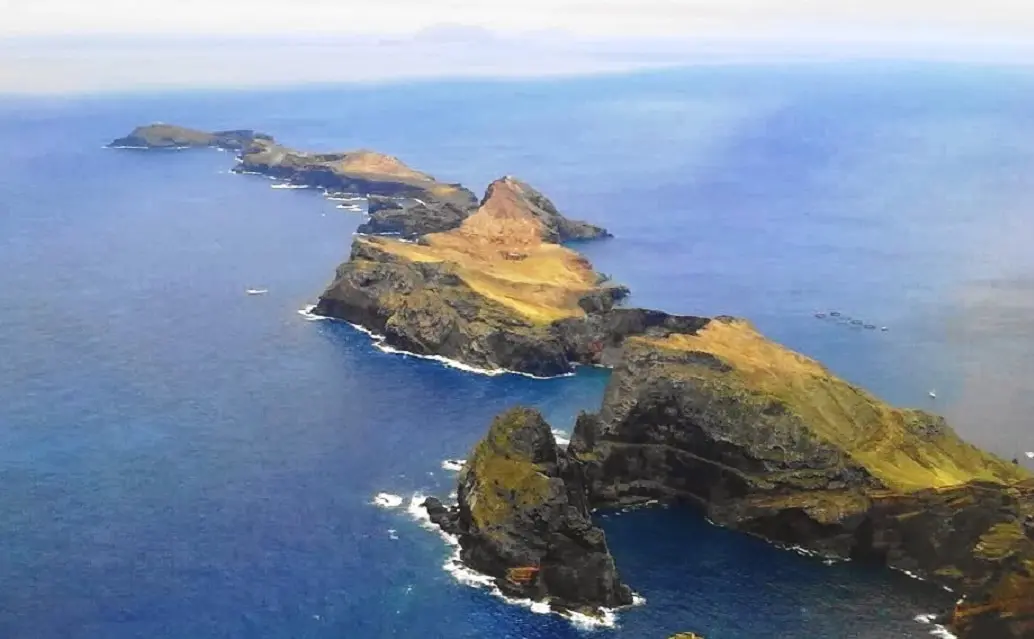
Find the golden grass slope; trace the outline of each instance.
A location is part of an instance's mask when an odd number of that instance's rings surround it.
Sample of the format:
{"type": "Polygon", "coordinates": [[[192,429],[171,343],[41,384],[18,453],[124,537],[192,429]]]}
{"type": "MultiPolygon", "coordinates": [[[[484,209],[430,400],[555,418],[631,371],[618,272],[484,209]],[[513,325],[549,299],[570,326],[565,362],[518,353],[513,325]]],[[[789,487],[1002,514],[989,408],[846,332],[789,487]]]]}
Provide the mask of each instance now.
{"type": "Polygon", "coordinates": [[[964,442],[935,416],[920,411],[892,408],[863,390],[836,377],[816,361],[766,339],[746,321],[722,319],[712,322],[696,335],[673,335],[666,338],[634,338],[665,349],[705,352],[715,356],[734,368],[733,374],[693,368],[691,375],[708,376],[722,375],[724,380],[750,394],[762,394],[777,399],[802,419],[818,437],[843,450],[893,490],[907,492],[928,488],[942,488],[979,480],[1009,484],[1030,477],[1026,471],[964,442]]]}
{"type": "Polygon", "coordinates": [[[381,176],[417,182],[434,182],[434,178],[429,175],[410,168],[396,157],[365,149],[361,149],[335,156],[335,159],[327,163],[337,172],[374,176],[381,176]]]}
{"type": "Polygon", "coordinates": [[[453,265],[458,276],[476,292],[509,308],[533,324],[546,324],[563,318],[584,316],[584,312],[578,304],[579,299],[597,286],[598,275],[587,260],[576,252],[560,245],[542,241],[543,224],[522,205],[519,187],[515,181],[504,179],[494,183],[490,196],[476,212],[455,229],[425,236],[424,243],[416,244],[380,238],[362,238],[358,241],[371,243],[395,255],[417,262],[445,262],[453,265]]]}

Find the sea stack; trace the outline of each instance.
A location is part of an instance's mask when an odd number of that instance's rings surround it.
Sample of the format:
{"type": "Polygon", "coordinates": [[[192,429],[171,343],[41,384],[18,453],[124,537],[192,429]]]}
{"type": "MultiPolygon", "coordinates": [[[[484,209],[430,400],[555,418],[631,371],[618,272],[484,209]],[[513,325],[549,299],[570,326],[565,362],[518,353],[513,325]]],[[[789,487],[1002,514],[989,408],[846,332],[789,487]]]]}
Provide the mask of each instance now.
{"type": "Polygon", "coordinates": [[[459,539],[462,561],[475,570],[494,577],[501,591],[506,595],[546,602],[557,612],[572,611],[597,616],[605,609],[632,604],[632,591],[620,581],[603,532],[591,522],[580,467],[556,443],[550,427],[536,410],[516,407],[496,417],[485,437],[476,445],[459,478],[457,507],[447,510],[435,499],[425,503],[434,522],[459,539]]]}

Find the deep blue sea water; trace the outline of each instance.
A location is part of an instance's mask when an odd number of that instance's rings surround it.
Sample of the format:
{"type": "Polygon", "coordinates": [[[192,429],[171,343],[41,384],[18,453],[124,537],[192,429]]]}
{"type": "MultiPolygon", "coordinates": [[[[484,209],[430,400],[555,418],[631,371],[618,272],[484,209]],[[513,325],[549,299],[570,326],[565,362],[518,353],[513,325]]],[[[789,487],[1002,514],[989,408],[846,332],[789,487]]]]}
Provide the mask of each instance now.
{"type": "MultiPolygon", "coordinates": [[[[1029,420],[1034,362],[1034,216],[1034,73],[983,67],[869,64],[789,67],[713,67],[629,76],[511,83],[443,82],[373,87],[0,100],[0,637],[7,639],[466,637],[583,637],[565,620],[528,612],[456,583],[441,567],[450,550],[404,512],[370,505],[377,492],[448,495],[453,479],[440,462],[465,455],[495,413],[517,402],[540,406],[557,428],[569,429],[578,410],[598,405],[607,376],[600,370],[552,381],[480,376],[374,350],[367,337],[344,324],[306,321],[296,311],[314,300],[345,256],[359,218],[306,191],[272,190],[263,178],[228,175],[233,156],[213,151],[146,153],[105,150],[102,145],[140,123],[161,120],[206,128],[255,127],[291,145],[316,151],[366,146],[397,155],[415,167],[480,190],[494,177],[515,173],[544,191],[568,214],[608,226],[617,238],[581,247],[601,269],[633,287],[635,303],[686,313],[746,315],[769,335],[811,355],[891,401],[945,411],[968,438],[1008,456],[1034,448],[1029,420]],[[887,328],[887,332],[856,330],[812,315],[832,308],[887,328]],[[244,296],[247,287],[269,288],[267,296],[244,296]]],[[[689,629],[713,639],[920,637],[930,631],[912,619],[950,603],[951,596],[900,576],[844,564],[828,566],[710,526],[690,512],[656,510],[599,516],[624,577],[648,601],[596,636],[649,638],[689,629]]]]}

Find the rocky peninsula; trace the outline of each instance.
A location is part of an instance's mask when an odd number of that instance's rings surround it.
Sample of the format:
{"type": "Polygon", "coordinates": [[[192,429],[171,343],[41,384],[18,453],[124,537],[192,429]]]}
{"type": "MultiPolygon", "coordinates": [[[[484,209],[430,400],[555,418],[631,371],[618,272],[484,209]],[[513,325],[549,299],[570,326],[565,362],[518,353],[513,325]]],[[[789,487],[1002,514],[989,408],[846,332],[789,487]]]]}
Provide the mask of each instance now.
{"type": "Polygon", "coordinates": [[[136,128],[129,135],[114,140],[108,146],[113,148],[154,149],[215,148],[238,151],[246,148],[256,141],[273,142],[273,137],[247,129],[207,132],[174,125],[157,123],[136,128]]]}
{"type": "MultiPolygon", "coordinates": [[[[590,510],[662,501],[696,508],[715,523],[781,544],[904,570],[961,593],[962,601],[942,618],[964,639],[1034,639],[1034,476],[961,440],[941,417],[921,411],[894,408],[832,374],[819,363],[767,339],[743,319],[676,315],[620,306],[629,290],[606,279],[564,241],[606,237],[604,229],[566,219],[544,195],[512,176],[494,181],[479,202],[470,190],[410,169],[396,158],[368,151],[311,155],[284,148],[267,136],[255,135],[241,146],[237,171],[254,172],[333,193],[356,193],[370,198],[370,220],[313,311],[350,322],[380,335],[387,344],[415,353],[445,357],[489,371],[509,370],[539,376],[563,374],[582,364],[614,368],[600,410],[579,416],[569,448],[559,448],[542,417],[530,409],[513,409],[496,418],[460,474],[455,506],[431,499],[425,504],[432,520],[459,539],[463,561],[494,579],[504,593],[548,602],[556,609],[591,613],[631,602],[630,590],[621,581],[602,532],[591,523],[590,510]]],[[[160,146],[166,137],[133,133],[160,146]]]]}
{"type": "MultiPolygon", "coordinates": [[[[331,196],[358,196],[366,199],[368,218],[358,229],[359,234],[387,236],[411,240],[427,234],[449,231],[458,227],[479,209],[480,203],[473,192],[459,184],[440,182],[430,175],[413,169],[396,157],[365,149],[340,152],[316,153],[299,151],[279,144],[272,136],[247,129],[211,132],[160,123],[137,127],[129,135],[112,141],[108,146],[113,148],[152,149],[218,148],[238,152],[235,173],[263,175],[295,186],[321,189],[331,196]]],[[[547,241],[562,242],[610,237],[606,230],[593,225],[568,219],[561,215],[548,199],[526,186],[528,195],[528,203],[548,228],[547,241]]]]}

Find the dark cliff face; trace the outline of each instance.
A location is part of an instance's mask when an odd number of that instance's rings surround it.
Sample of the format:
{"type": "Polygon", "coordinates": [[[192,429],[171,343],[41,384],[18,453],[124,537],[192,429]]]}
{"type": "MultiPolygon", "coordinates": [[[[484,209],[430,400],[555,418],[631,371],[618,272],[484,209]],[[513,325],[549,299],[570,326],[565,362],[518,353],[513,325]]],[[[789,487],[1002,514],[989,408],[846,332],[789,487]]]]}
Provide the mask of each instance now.
{"type": "Polygon", "coordinates": [[[555,610],[569,609],[594,615],[602,607],[614,607],[632,604],[631,590],[620,581],[602,530],[593,525],[588,512],[580,465],[557,446],[550,428],[537,411],[517,407],[495,418],[485,438],[476,446],[459,478],[458,505],[450,511],[433,499],[426,504],[433,520],[459,539],[462,560],[476,570],[496,578],[499,588],[508,595],[549,602],[555,610]]]}
{"type": "Polygon", "coordinates": [[[808,376],[827,374],[794,357],[776,368],[761,367],[756,357],[769,357],[744,340],[742,359],[727,359],[721,348],[732,342],[722,332],[709,353],[704,339],[691,348],[663,348],[655,341],[633,339],[613,375],[600,413],[580,415],[568,451],[584,464],[590,504],[605,507],[656,499],[685,503],[706,513],[715,522],[777,542],[907,570],[967,595],[957,612],[946,617],[964,638],[1034,638],[1034,484],[1020,470],[961,442],[938,417],[915,411],[897,411],[878,404],[849,385],[834,378],[809,381],[808,376]],[[912,490],[921,481],[931,481],[935,488],[912,490]],[[849,406],[844,416],[832,413],[832,406],[849,406]],[[973,474],[968,481],[949,485],[967,472],[973,474]],[[791,381],[773,385],[770,374],[791,381]],[[831,423],[815,423],[826,416],[831,423]]]}
{"type": "Polygon", "coordinates": [[[418,354],[439,355],[485,369],[508,369],[543,376],[562,374],[568,370],[571,363],[560,340],[546,329],[522,320],[500,305],[478,295],[445,264],[415,262],[399,258],[379,249],[375,243],[357,241],[353,246],[352,258],[340,267],[334,282],[322,296],[314,313],[343,319],[383,335],[389,345],[418,354]]]}
{"type": "MultiPolygon", "coordinates": [[[[301,185],[324,189],[333,193],[345,193],[399,200],[402,207],[409,210],[410,217],[418,217],[421,211],[409,208],[408,204],[422,204],[426,209],[433,210],[447,206],[462,212],[476,207],[477,199],[473,193],[460,185],[437,182],[433,177],[409,168],[396,158],[367,150],[336,153],[304,153],[270,142],[260,140],[245,148],[236,171],[258,173],[301,185]]],[[[377,212],[380,201],[374,203],[373,212],[377,212]]]]}
{"type": "Polygon", "coordinates": [[[458,227],[475,209],[474,205],[451,202],[428,202],[412,199],[407,200],[380,196],[368,196],[368,209],[369,219],[358,227],[357,232],[362,234],[375,235],[397,236],[403,239],[415,239],[423,235],[445,231],[458,227]]]}
{"type": "Polygon", "coordinates": [[[502,369],[546,377],[568,373],[575,364],[609,364],[618,357],[623,343],[629,335],[662,335],[694,332],[709,322],[706,318],[673,316],[657,311],[617,308],[613,305],[628,292],[623,287],[606,287],[582,300],[589,311],[585,317],[568,319],[544,325],[527,321],[506,307],[478,294],[446,263],[416,262],[400,258],[378,247],[378,242],[360,239],[354,242],[350,260],[339,267],[334,281],[322,295],[314,313],[351,322],[383,335],[388,345],[419,354],[438,355],[488,370],[502,369]]]}
{"type": "Polygon", "coordinates": [[[232,150],[241,150],[248,147],[257,141],[272,142],[273,137],[247,129],[210,132],[206,132],[173,125],[159,124],[138,127],[127,136],[114,140],[108,146],[119,148],[162,149],[179,148],[201,148],[208,147],[232,150]]]}
{"type": "Polygon", "coordinates": [[[596,503],[609,504],[635,503],[651,499],[679,499],[710,508],[710,515],[722,518],[735,514],[723,509],[743,497],[766,494],[778,495],[802,490],[842,492],[847,499],[851,492],[880,486],[879,482],[845,453],[813,436],[798,416],[775,401],[752,401],[718,386],[667,373],[682,366],[712,372],[718,377],[732,368],[714,355],[700,352],[671,352],[640,344],[628,347],[607,389],[600,415],[583,415],[578,421],[571,447],[573,452],[600,459],[593,471],[592,494],[596,503]]]}

